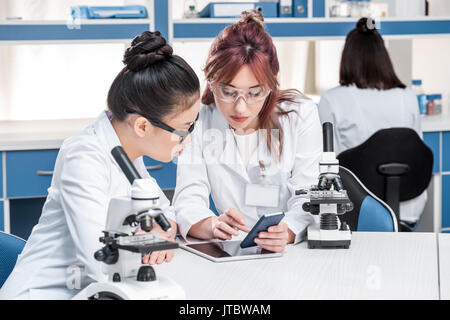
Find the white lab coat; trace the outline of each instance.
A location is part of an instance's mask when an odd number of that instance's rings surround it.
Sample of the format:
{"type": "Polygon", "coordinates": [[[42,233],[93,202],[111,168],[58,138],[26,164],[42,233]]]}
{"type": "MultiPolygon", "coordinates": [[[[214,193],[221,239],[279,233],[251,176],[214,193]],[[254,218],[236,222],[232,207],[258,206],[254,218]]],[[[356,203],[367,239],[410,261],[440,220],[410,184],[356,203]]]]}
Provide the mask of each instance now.
{"type": "MultiPolygon", "coordinates": [[[[102,263],[94,260],[94,252],[102,247],[99,240],[105,227],[108,205],[111,198],[118,196],[127,196],[131,194],[131,186],[109,151],[120,143],[105,110],[95,122],[80,133],[65,140],[60,149],[56,162],[52,181],[39,223],[34,227],[25,247],[18,259],[14,269],[0,291],[0,299],[69,299],[79,292],[78,288],[82,288],[95,281],[106,280],[106,276],[101,272],[102,263]]],[[[173,209],[161,190],[161,206],[168,218],[175,220],[173,209]]],[[[142,177],[150,178],[141,157],[133,163],[142,177]]]]}
{"type": "Polygon", "coordinates": [[[227,122],[215,105],[201,107],[198,125],[193,133],[192,143],[186,147],[179,159],[177,173],[177,183],[173,201],[180,233],[185,239],[192,225],[215,214],[209,209],[209,195],[211,195],[219,215],[229,208],[235,208],[244,214],[247,225],[251,228],[263,213],[284,211],[286,216],[283,220],[296,235],[296,242],[302,240],[307,226],[313,221],[313,217],[302,209],[302,205],[306,200],[295,195],[295,190],[317,184],[319,172],[319,163],[322,153],[322,131],[316,105],[309,100],[298,98],[295,103],[282,103],[281,108],[285,110],[294,110],[298,112],[279,119],[284,132],[284,146],[281,160],[277,165],[272,158],[266,145],[266,139],[260,139],[258,149],[252,156],[246,168],[236,146],[233,134],[227,122]],[[263,161],[268,170],[266,182],[280,187],[279,206],[270,208],[245,205],[245,188],[248,183],[260,183],[259,159],[263,161]]]}
{"type": "MultiPolygon", "coordinates": [[[[413,91],[409,88],[404,89],[398,88],[388,90],[360,89],[353,85],[351,86],[341,86],[330,90],[323,94],[319,106],[319,111],[321,122],[331,122],[334,126],[334,148],[337,155],[346,150],[358,146],[379,130],[394,127],[405,127],[414,129],[422,138],[421,120],[417,98],[413,91]]],[[[417,222],[423,211],[427,198],[427,194],[425,190],[421,195],[413,199],[400,203],[400,219],[412,223],[417,222]]]]}

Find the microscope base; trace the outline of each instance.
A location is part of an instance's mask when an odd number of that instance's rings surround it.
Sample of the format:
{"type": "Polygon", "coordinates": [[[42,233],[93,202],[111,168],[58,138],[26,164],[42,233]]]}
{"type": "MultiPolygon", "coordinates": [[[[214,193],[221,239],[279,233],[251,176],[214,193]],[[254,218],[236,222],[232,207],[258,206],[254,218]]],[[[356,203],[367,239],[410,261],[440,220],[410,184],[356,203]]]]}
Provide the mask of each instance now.
{"type": "Polygon", "coordinates": [[[186,298],[184,290],[180,286],[170,279],[163,277],[158,277],[157,280],[149,282],[140,282],[133,279],[127,279],[121,282],[103,282],[93,283],[84,289],[73,298],[73,300],[181,300],[186,298]]]}
{"type": "Polygon", "coordinates": [[[307,230],[307,234],[308,246],[309,249],[349,249],[351,242],[351,230],[321,230],[316,223],[309,226],[307,230]]]}

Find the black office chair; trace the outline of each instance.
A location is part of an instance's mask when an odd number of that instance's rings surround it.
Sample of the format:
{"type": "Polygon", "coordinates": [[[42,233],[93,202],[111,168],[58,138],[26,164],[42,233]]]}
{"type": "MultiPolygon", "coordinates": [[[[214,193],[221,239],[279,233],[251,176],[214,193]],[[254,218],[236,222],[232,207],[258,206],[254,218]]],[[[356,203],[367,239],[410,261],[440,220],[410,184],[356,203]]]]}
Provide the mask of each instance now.
{"type": "Polygon", "coordinates": [[[364,185],[351,171],[344,167],[340,166],[339,169],[339,173],[343,187],[347,192],[349,198],[353,204],[353,210],[344,214],[339,216],[340,222],[346,222],[351,231],[368,232],[398,232],[398,220],[393,210],[385,203],[364,186],[364,185]]]}
{"type": "Polygon", "coordinates": [[[399,220],[399,212],[400,202],[410,200],[422,194],[427,188],[430,182],[432,174],[433,158],[432,151],[427,147],[419,136],[414,130],[407,128],[391,128],[378,131],[362,144],[354,148],[345,151],[338,155],[340,165],[351,170],[371,192],[388,204],[395,214],[400,225],[399,231],[413,231],[415,226],[399,220]]]}

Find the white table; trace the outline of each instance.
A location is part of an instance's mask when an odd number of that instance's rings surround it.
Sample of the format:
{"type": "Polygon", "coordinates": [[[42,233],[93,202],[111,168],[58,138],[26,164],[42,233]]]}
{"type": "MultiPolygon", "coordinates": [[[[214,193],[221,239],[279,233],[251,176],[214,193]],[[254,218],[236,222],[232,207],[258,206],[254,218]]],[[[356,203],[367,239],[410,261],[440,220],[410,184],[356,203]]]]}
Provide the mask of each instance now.
{"type": "Polygon", "coordinates": [[[439,262],[440,284],[440,296],[442,300],[450,300],[450,234],[438,234],[439,258],[439,262]]]}
{"type": "Polygon", "coordinates": [[[439,299],[437,242],[435,233],[353,233],[351,248],[347,250],[308,250],[305,242],[288,247],[283,257],[232,262],[215,263],[181,249],[177,249],[173,262],[155,266],[157,274],[169,276],[183,287],[188,299],[202,299],[206,300],[225,299],[386,299],[439,299]]]}

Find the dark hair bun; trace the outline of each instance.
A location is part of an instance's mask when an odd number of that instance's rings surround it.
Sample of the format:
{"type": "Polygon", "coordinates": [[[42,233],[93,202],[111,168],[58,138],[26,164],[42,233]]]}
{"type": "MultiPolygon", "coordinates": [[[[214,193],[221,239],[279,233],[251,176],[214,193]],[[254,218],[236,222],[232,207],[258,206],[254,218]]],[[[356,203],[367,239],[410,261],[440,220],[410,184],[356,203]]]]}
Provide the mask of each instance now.
{"type": "Polygon", "coordinates": [[[161,61],[166,60],[172,57],[173,51],[172,47],[166,43],[166,40],[161,35],[159,31],[152,32],[148,31],[144,31],[141,35],[134,38],[130,46],[125,52],[123,61],[129,70],[136,72],[142,70],[155,63],[161,61]]]}
{"type": "Polygon", "coordinates": [[[356,25],[356,28],[359,32],[369,34],[367,33],[372,33],[377,30],[376,29],[375,20],[371,18],[366,18],[364,17],[359,20],[356,25]]]}
{"type": "Polygon", "coordinates": [[[238,24],[254,24],[260,27],[264,30],[265,28],[264,19],[261,13],[262,12],[260,12],[253,9],[251,10],[242,12],[241,14],[241,18],[238,24]]]}

